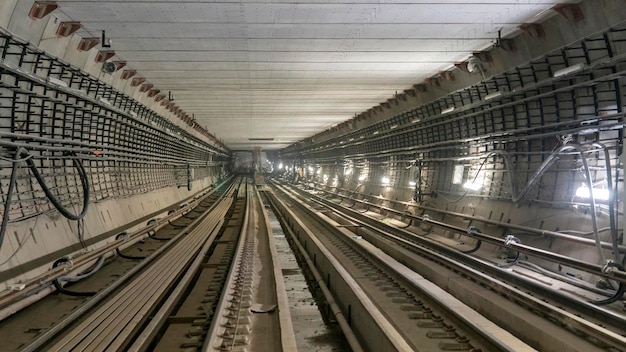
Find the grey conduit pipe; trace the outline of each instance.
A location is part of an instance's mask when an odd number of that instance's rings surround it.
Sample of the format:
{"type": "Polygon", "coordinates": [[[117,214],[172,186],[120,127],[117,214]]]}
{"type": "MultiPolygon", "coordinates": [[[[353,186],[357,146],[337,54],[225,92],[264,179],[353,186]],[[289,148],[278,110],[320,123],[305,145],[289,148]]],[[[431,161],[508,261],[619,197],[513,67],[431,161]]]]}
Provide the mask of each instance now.
{"type": "MultiPolygon", "coordinates": [[[[612,182],[612,173],[610,161],[610,155],[608,150],[604,144],[600,143],[595,143],[592,145],[599,147],[603,150],[605,162],[607,186],[609,193],[609,197],[608,201],[609,205],[609,221],[612,249],[614,253],[614,258],[615,262],[620,263],[620,255],[618,243],[617,227],[615,213],[615,196],[613,187],[612,182]]],[[[593,197],[593,193],[590,187],[590,196],[593,197]]],[[[599,236],[599,233],[595,233],[594,235],[599,236]]]]}

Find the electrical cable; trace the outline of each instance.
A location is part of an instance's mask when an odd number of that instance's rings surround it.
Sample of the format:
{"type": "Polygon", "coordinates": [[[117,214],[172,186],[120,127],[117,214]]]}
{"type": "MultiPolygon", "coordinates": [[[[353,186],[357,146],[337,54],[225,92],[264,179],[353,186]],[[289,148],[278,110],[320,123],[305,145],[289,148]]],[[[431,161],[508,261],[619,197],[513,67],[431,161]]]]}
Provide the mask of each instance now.
{"type": "Polygon", "coordinates": [[[80,214],[76,215],[69,212],[61,203],[58,198],[54,196],[40,173],[34,163],[32,158],[27,159],[27,164],[46,195],[55,208],[65,217],[71,220],[78,220],[83,218],[86,214],[88,209],[90,192],[89,187],[89,181],[86,172],[82,163],[78,158],[75,158],[76,154],[73,152],[69,152],[68,155],[73,156],[72,161],[79,174],[83,191],[83,208],[80,214]]]}
{"type": "MultiPolygon", "coordinates": [[[[163,241],[167,241],[171,239],[172,238],[162,238],[156,237],[156,231],[153,229],[152,229],[147,232],[148,237],[154,240],[163,241]]],[[[157,221],[156,219],[152,219],[147,222],[148,227],[149,226],[151,226],[156,227],[157,223],[157,221]]],[[[171,221],[170,223],[168,219],[168,223],[172,226],[171,221]]]]}
{"type": "MultiPolygon", "coordinates": [[[[576,230],[561,230],[557,231],[557,232],[565,234],[572,234],[580,236],[590,236],[594,234],[593,231],[589,231],[585,232],[576,230]]],[[[609,227],[606,227],[598,229],[598,232],[604,232],[612,229],[609,227]]],[[[618,231],[623,231],[623,229],[618,229],[618,231]]]]}
{"type": "MultiPolygon", "coordinates": [[[[460,252],[467,254],[473,253],[479,250],[481,246],[482,242],[480,239],[477,239],[477,241],[474,247],[468,250],[460,250],[460,252]]],[[[481,232],[478,228],[477,228],[474,226],[470,226],[467,231],[468,236],[472,237],[471,236],[472,232],[482,233],[481,232]]]]}
{"type": "Polygon", "coordinates": [[[496,265],[500,268],[508,268],[513,266],[519,263],[521,256],[519,251],[516,251],[516,254],[514,258],[512,258],[512,260],[496,265]]]}
{"type": "MultiPolygon", "coordinates": [[[[596,207],[595,198],[592,191],[593,187],[591,177],[591,172],[584,152],[579,144],[565,144],[552,152],[535,172],[522,190],[518,192],[516,185],[515,177],[509,158],[509,154],[505,151],[493,151],[483,156],[484,159],[479,168],[472,182],[475,182],[477,178],[489,157],[496,155],[502,156],[504,158],[506,170],[508,174],[511,193],[511,199],[515,205],[525,197],[530,190],[546,171],[547,169],[560,159],[559,155],[566,151],[573,150],[580,156],[585,174],[585,180],[590,193],[590,200],[589,204],[592,209],[590,213],[592,222],[593,234],[599,257],[602,263],[606,263],[599,236],[597,216],[595,211],[596,207]]],[[[613,221],[611,224],[612,244],[616,256],[620,254],[617,249],[617,243],[616,228],[613,221]]],[[[605,152],[605,160],[607,164],[609,163],[608,151],[605,146],[598,143],[594,143],[594,147],[598,147],[605,152]]],[[[456,203],[466,196],[470,189],[468,187],[464,193],[454,200],[448,199],[442,196],[447,202],[456,203]]],[[[609,164],[606,168],[611,168],[609,164]]],[[[610,172],[608,172],[608,177],[610,177],[610,172]]],[[[609,211],[613,210],[611,206],[609,211]]],[[[613,219],[614,215],[610,217],[613,219]]]]}
{"type": "Polygon", "coordinates": [[[402,226],[398,226],[398,228],[403,229],[409,228],[409,227],[413,225],[413,218],[410,218],[409,222],[406,225],[402,226]]]}
{"type": "MultiPolygon", "coordinates": [[[[175,224],[168,220],[168,224],[174,228],[176,229],[183,228],[187,227],[187,225],[179,225],[175,224]]],[[[184,218],[182,215],[180,218],[184,218]]]]}
{"type": "Polygon", "coordinates": [[[460,252],[467,254],[473,253],[479,250],[481,246],[482,242],[481,240],[477,240],[477,241],[474,247],[468,250],[460,250],[460,252]]]}
{"type": "Polygon", "coordinates": [[[524,260],[519,261],[520,266],[549,277],[558,280],[563,281],[574,286],[599,294],[604,296],[611,297],[613,294],[607,290],[601,289],[586,281],[558,272],[550,270],[538,265],[524,260]]]}
{"type": "MultiPolygon", "coordinates": [[[[497,265],[498,267],[503,268],[508,268],[515,265],[519,263],[520,257],[520,252],[516,250],[516,254],[513,260],[500,264],[497,265]]],[[[513,235],[510,234],[505,237],[505,246],[509,246],[509,245],[514,243],[518,244],[521,243],[521,240],[513,235]]]]}
{"type": "MultiPolygon", "coordinates": [[[[23,162],[33,157],[32,155],[28,154],[29,155],[23,158],[17,160],[0,156],[0,160],[3,160],[9,162],[16,163],[14,162],[20,163],[18,162],[23,162]]],[[[22,147],[21,149],[23,149],[22,147]]]]}
{"type": "MultiPolygon", "coordinates": [[[[626,285],[622,282],[620,282],[618,287],[613,296],[609,298],[603,300],[593,301],[588,302],[597,305],[604,305],[613,303],[621,299],[624,294],[626,290],[626,285]]],[[[624,271],[624,267],[622,264],[614,262],[608,262],[605,266],[606,269],[611,268],[616,268],[621,271],[624,271]]]]}
{"type": "MultiPolygon", "coordinates": [[[[81,181],[83,192],[83,208],[80,214],[77,215],[70,213],[52,193],[41,174],[39,172],[33,161],[34,157],[23,147],[18,147],[15,151],[12,159],[12,167],[11,174],[6,195],[2,219],[2,223],[0,226],[0,248],[2,248],[9,220],[9,211],[11,204],[11,200],[16,187],[17,171],[19,163],[25,161],[48,199],[53,205],[62,215],[71,220],[81,220],[85,216],[88,209],[90,192],[89,189],[89,182],[86,171],[81,161],[75,157],[77,153],[69,152],[65,155],[75,156],[71,159],[78,172],[81,181]]],[[[85,248],[85,245],[81,237],[81,231],[84,231],[84,225],[79,224],[78,232],[81,243],[85,248]]]]}
{"type": "Polygon", "coordinates": [[[17,170],[19,162],[23,161],[30,160],[30,157],[27,157],[21,160],[21,156],[27,151],[23,148],[18,148],[15,152],[13,156],[12,163],[13,161],[11,172],[8,188],[5,198],[5,202],[3,212],[2,223],[0,226],[0,250],[3,244],[9,219],[9,208],[10,210],[12,196],[15,188],[17,175],[17,170]]]}
{"type": "Polygon", "coordinates": [[[84,239],[85,226],[84,225],[84,219],[81,219],[77,220],[77,232],[79,241],[84,249],[88,248],[87,247],[87,245],[84,239]]]}
{"type": "MultiPolygon", "coordinates": [[[[65,289],[62,285],[61,281],[72,283],[86,278],[92,275],[98,271],[102,266],[104,262],[104,256],[101,256],[95,266],[90,269],[87,273],[82,273],[75,277],[69,277],[65,276],[57,278],[53,280],[53,284],[57,290],[59,292],[66,295],[77,297],[85,297],[94,296],[97,292],[90,291],[84,292],[73,291],[65,289]]],[[[53,268],[55,268],[61,264],[71,262],[69,258],[65,257],[57,260],[53,263],[53,268]]]]}
{"type": "Polygon", "coordinates": [[[151,230],[147,232],[148,236],[148,237],[154,240],[161,241],[168,241],[172,238],[166,238],[156,237],[156,232],[153,230],[151,230]]]}
{"type": "MultiPolygon", "coordinates": [[[[145,256],[137,256],[127,255],[123,254],[119,248],[120,247],[116,247],[115,250],[116,254],[120,257],[125,259],[134,260],[142,260],[148,258],[145,256]]],[[[129,236],[127,232],[123,232],[116,235],[115,240],[118,240],[124,237],[128,239],[129,236]]]]}

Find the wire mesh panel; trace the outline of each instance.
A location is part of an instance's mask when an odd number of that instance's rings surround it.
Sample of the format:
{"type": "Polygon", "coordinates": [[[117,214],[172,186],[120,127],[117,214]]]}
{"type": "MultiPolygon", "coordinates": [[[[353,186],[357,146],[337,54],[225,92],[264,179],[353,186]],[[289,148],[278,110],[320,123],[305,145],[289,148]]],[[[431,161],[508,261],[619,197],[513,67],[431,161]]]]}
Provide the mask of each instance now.
{"type": "MultiPolygon", "coordinates": [[[[332,145],[338,138],[327,140],[324,145],[302,143],[282,150],[283,161],[302,157],[319,163],[339,157],[359,161],[371,161],[382,156],[390,163],[394,157],[400,160],[412,155],[422,162],[423,182],[433,191],[445,194],[517,200],[515,196],[523,193],[524,199],[551,204],[570,204],[575,201],[577,188],[586,180],[586,170],[590,171],[591,183],[601,186],[611,174],[614,183],[621,179],[620,156],[622,148],[624,105],[624,77],[626,69],[626,27],[621,25],[544,55],[465,89],[457,91],[381,122],[339,137],[345,143],[339,148],[332,145]],[[466,169],[463,184],[452,184],[451,175],[458,164],[466,169]],[[479,181],[481,186],[468,192],[468,187],[479,181]]],[[[405,182],[408,171],[393,165],[398,182],[405,182]]]]}
{"type": "Polygon", "coordinates": [[[2,211],[9,211],[11,221],[17,221],[53,210],[50,194],[65,208],[79,212],[80,204],[84,203],[85,189],[83,185],[88,184],[89,200],[94,201],[149,192],[160,188],[185,185],[192,180],[218,174],[229,157],[228,151],[193,135],[126,95],[72,66],[6,34],[0,34],[0,157],[0,181],[2,211]],[[10,204],[4,209],[13,173],[15,181],[10,204]]]}

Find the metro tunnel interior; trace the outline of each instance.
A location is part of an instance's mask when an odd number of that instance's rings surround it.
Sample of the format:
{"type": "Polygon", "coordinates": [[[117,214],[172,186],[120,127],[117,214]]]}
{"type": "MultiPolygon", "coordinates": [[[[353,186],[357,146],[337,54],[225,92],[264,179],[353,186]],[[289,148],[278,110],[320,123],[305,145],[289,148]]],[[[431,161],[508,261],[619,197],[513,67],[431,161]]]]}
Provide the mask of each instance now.
{"type": "Polygon", "coordinates": [[[0,3],[0,334],[6,350],[259,351],[440,351],[626,351],[626,246],[624,242],[624,110],[626,106],[626,3],[621,0],[548,1],[408,2],[342,2],[54,1],[6,0],[0,3]],[[407,20],[420,9],[439,14],[437,19],[407,20]],[[419,33],[406,39],[402,28],[419,33]],[[484,32],[466,32],[474,24],[484,32]],[[375,42],[366,35],[381,31],[375,42]],[[500,11],[487,21],[489,9],[500,11]],[[406,44],[424,46],[411,52],[406,44]],[[323,48],[338,40],[341,46],[323,48]]]}

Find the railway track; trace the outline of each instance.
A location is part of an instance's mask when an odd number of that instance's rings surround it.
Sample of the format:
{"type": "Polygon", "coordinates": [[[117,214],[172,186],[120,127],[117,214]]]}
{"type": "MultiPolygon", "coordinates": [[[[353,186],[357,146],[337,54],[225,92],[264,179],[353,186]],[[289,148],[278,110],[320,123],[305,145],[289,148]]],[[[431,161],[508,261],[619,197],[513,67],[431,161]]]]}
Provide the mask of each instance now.
{"type": "MultiPolygon", "coordinates": [[[[167,234],[151,231],[149,239],[162,245],[153,247],[140,263],[126,268],[126,273],[100,286],[93,298],[74,298],[78,306],[61,315],[51,327],[40,330],[20,351],[239,351],[243,350],[294,351],[296,347],[282,275],[265,206],[270,204],[292,246],[307,265],[313,281],[326,298],[321,307],[340,327],[352,351],[537,351],[559,350],[592,352],[626,350],[626,340],[615,323],[624,319],[617,314],[608,315],[603,327],[592,321],[604,311],[597,306],[593,317],[565,308],[542,296],[531,294],[520,279],[506,281],[512,270],[491,270],[483,263],[473,263],[459,257],[459,251],[379,220],[359,209],[343,206],[340,201],[283,183],[273,184],[273,190],[258,190],[243,178],[237,182],[197,201],[197,206],[166,226],[167,234]]],[[[139,244],[124,250],[115,260],[122,263],[137,262],[140,247],[150,243],[139,244]]],[[[2,321],[0,335],[7,331],[2,321]]]]}
{"type": "Polygon", "coordinates": [[[219,196],[208,199],[182,220],[178,234],[170,240],[162,247],[120,278],[115,283],[100,291],[96,295],[51,328],[42,333],[21,351],[49,350],[54,351],[106,350],[119,350],[128,348],[139,331],[149,322],[156,307],[161,304],[165,297],[169,296],[176,285],[184,277],[182,273],[190,269],[207,245],[220,229],[225,214],[231,208],[233,192],[237,189],[232,185],[222,191],[219,196]]]}
{"type": "MultiPolygon", "coordinates": [[[[286,217],[285,221],[303,246],[329,276],[330,270],[320,263],[321,249],[312,249],[316,246],[329,248],[329,255],[337,260],[346,271],[353,272],[354,283],[368,290],[366,296],[372,297],[376,307],[390,316],[387,321],[404,336],[409,349],[433,351],[444,348],[495,350],[515,350],[620,351],[626,349],[626,340],[619,333],[619,325],[607,328],[582,318],[580,312],[566,310],[542,297],[534,297],[523,287],[518,287],[494,276],[492,272],[484,273],[448,255],[446,251],[439,251],[441,244],[432,245],[425,239],[416,240],[416,235],[365,216],[363,211],[346,209],[335,202],[285,184],[275,185],[276,191],[284,201],[275,198],[277,211],[286,217]],[[496,334],[481,330],[486,326],[479,320],[484,318],[493,329],[523,331],[513,338],[523,345],[512,348],[502,341],[490,339],[496,334]],[[431,281],[460,297],[464,302],[457,301],[452,308],[439,304],[443,293],[436,293],[438,288],[431,281]],[[429,298],[419,296],[416,287],[420,284],[433,289],[429,298]],[[400,264],[394,274],[382,268],[389,263],[400,264]],[[424,344],[432,341],[435,337],[442,339],[431,347],[423,349],[424,344]],[[385,301],[385,297],[393,297],[388,305],[385,301]],[[419,271],[427,280],[415,275],[419,271]],[[421,339],[410,341],[421,334],[421,339]],[[399,309],[393,307],[401,302],[399,309]],[[462,343],[456,340],[462,336],[462,343]],[[404,232],[402,237],[397,232],[404,232]]],[[[337,292],[338,299],[343,299],[341,314],[349,316],[354,315],[354,305],[363,299],[337,292]]],[[[623,319],[610,314],[605,322],[623,319]]],[[[391,346],[396,350],[403,350],[407,346],[391,346]]],[[[366,339],[373,333],[367,333],[359,339],[366,339]]],[[[367,341],[366,346],[376,346],[367,341]]]]}
{"type": "MultiPolygon", "coordinates": [[[[272,242],[271,231],[263,205],[255,188],[245,178],[221,190],[181,218],[168,225],[177,232],[165,244],[121,277],[98,292],[94,297],[87,299],[48,329],[43,330],[28,344],[19,351],[216,351],[240,350],[253,345],[267,351],[294,351],[295,344],[281,271],[272,242]]],[[[122,258],[138,258],[130,254],[124,254],[122,258]]],[[[157,232],[150,237],[157,238],[163,236],[157,232]]],[[[134,253],[132,248],[124,252],[134,253]]]]}

